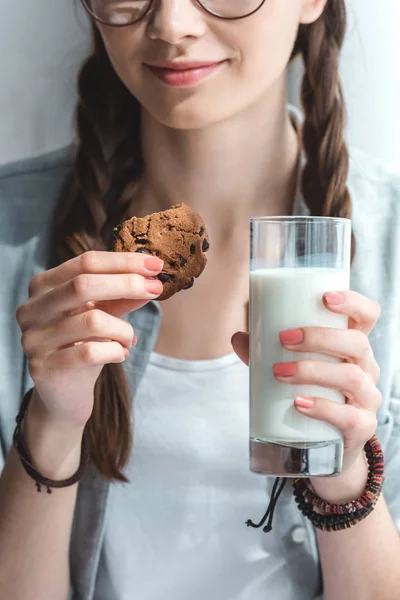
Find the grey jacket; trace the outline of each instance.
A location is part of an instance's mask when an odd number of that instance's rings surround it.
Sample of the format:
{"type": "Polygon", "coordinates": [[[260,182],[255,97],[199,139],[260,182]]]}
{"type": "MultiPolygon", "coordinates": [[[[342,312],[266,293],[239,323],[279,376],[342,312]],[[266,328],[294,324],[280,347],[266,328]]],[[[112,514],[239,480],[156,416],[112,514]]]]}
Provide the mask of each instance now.
{"type": "MultiPolygon", "coordinates": [[[[380,302],[383,313],[370,338],[381,372],[379,387],[383,396],[383,403],[379,411],[378,435],[384,448],[386,460],[386,476],[384,493],[393,518],[400,531],[400,492],[398,484],[400,473],[400,379],[399,375],[400,303],[400,178],[387,172],[383,166],[357,152],[352,152],[349,185],[353,200],[353,227],[357,240],[357,252],[351,274],[351,288],[380,302]]],[[[64,149],[45,156],[0,167],[0,329],[0,470],[11,447],[16,415],[23,395],[33,385],[27,366],[27,361],[20,344],[20,332],[15,319],[15,309],[27,299],[29,282],[33,275],[49,267],[48,234],[56,199],[69,170],[68,151],[64,149]]],[[[99,477],[91,466],[80,483],[74,521],[70,553],[71,573],[71,599],[76,600],[96,600],[96,583],[106,521],[107,505],[110,485],[99,477]]],[[[310,600],[322,594],[321,574],[315,534],[312,527],[301,515],[292,499],[291,491],[288,485],[275,513],[274,528],[288,558],[288,575],[298,589],[310,589],[310,600]]],[[[131,388],[133,399],[157,337],[160,319],[159,305],[154,302],[127,317],[138,333],[139,343],[124,364],[131,388]]],[[[298,193],[294,214],[307,214],[308,210],[298,193]]]]}

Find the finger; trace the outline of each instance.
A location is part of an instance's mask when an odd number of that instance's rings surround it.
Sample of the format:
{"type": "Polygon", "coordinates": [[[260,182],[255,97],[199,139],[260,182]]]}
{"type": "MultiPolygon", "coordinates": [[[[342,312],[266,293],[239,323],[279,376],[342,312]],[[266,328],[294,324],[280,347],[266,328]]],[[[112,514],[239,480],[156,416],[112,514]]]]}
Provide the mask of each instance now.
{"type": "Polygon", "coordinates": [[[151,300],[141,300],[123,299],[118,300],[101,301],[94,303],[95,307],[117,318],[121,318],[128,314],[141,308],[151,300]]]}
{"type": "Polygon", "coordinates": [[[366,373],[371,377],[375,385],[379,380],[380,370],[375,358],[367,335],[359,330],[351,329],[340,329],[320,327],[306,327],[303,328],[287,330],[280,332],[279,337],[283,346],[289,350],[300,352],[312,352],[319,353],[347,360],[356,364],[366,373]]]}
{"type": "Polygon", "coordinates": [[[346,363],[340,363],[308,360],[291,363],[281,363],[273,365],[273,371],[275,376],[279,381],[290,384],[316,385],[326,388],[334,389],[338,390],[346,396],[351,404],[358,408],[365,408],[373,411],[377,411],[382,401],[381,395],[379,391],[368,376],[357,365],[346,363]]]}
{"type": "Polygon", "coordinates": [[[247,365],[249,364],[249,334],[242,332],[237,332],[232,336],[231,341],[234,350],[240,359],[247,365]]]}
{"type": "Polygon", "coordinates": [[[343,435],[345,439],[364,443],[365,440],[369,439],[375,434],[377,426],[377,421],[376,414],[371,411],[365,410],[360,410],[352,405],[346,404],[342,404],[323,398],[314,397],[296,396],[294,402],[295,407],[299,412],[317,420],[324,421],[337,428],[343,435]]]}
{"type": "Polygon", "coordinates": [[[103,339],[116,341],[128,349],[134,345],[136,336],[130,323],[114,317],[97,309],[93,309],[61,320],[54,325],[27,331],[22,337],[22,348],[29,359],[35,355],[45,356],[58,349],[83,341],[99,341],[103,339]]]}
{"type": "Polygon", "coordinates": [[[380,316],[381,310],[379,303],[360,294],[354,291],[348,290],[347,291],[333,292],[324,294],[323,299],[327,308],[333,312],[348,315],[349,319],[349,327],[352,329],[357,329],[367,334],[371,332],[380,316]]]}
{"type": "Polygon", "coordinates": [[[89,367],[94,367],[112,363],[121,363],[126,359],[127,351],[116,341],[104,342],[90,341],[83,344],[76,345],[65,349],[55,351],[46,358],[45,369],[50,374],[56,372],[87,369],[89,367]]]}
{"type": "Polygon", "coordinates": [[[144,276],[153,276],[161,271],[163,266],[163,261],[159,258],[136,252],[116,252],[88,251],[75,258],[68,261],[54,268],[40,273],[33,277],[29,286],[29,297],[33,297],[40,293],[44,293],[67,282],[82,274],[112,274],[135,273],[144,276]]]}
{"type": "Polygon", "coordinates": [[[88,302],[83,306],[69,313],[70,316],[78,314],[97,308],[117,318],[121,318],[128,314],[141,308],[151,300],[140,300],[122,299],[118,300],[93,302],[88,302]]]}
{"type": "Polygon", "coordinates": [[[116,275],[83,274],[74,278],[42,295],[34,296],[18,309],[17,318],[22,331],[26,330],[33,322],[35,327],[41,326],[73,311],[90,301],[94,302],[108,300],[127,299],[147,301],[157,298],[162,292],[164,285],[157,279],[146,278],[137,274],[122,274],[116,275]]]}

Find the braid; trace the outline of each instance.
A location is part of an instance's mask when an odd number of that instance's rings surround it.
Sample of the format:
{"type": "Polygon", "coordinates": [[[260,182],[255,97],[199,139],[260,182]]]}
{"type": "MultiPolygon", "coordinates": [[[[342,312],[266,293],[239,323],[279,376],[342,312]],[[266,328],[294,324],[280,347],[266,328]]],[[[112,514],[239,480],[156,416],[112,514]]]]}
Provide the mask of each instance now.
{"type": "MultiPolygon", "coordinates": [[[[52,232],[52,243],[55,266],[89,250],[111,250],[113,226],[126,218],[133,185],[142,168],[139,133],[139,105],[117,76],[110,62],[100,35],[93,27],[94,51],[84,64],[78,76],[78,103],[76,113],[77,142],[74,152],[72,173],[61,194],[55,215],[52,232]]],[[[92,459],[101,474],[109,480],[127,481],[121,471],[128,459],[131,447],[130,406],[131,402],[128,383],[122,365],[113,363],[104,366],[96,383],[93,413],[88,424],[88,430],[92,459]]]]}
{"type": "MultiPolygon", "coordinates": [[[[339,74],[339,57],[346,29],[346,17],[345,0],[328,0],[325,10],[319,19],[311,25],[301,25],[295,46],[293,56],[300,52],[304,58],[305,70],[301,92],[302,104],[305,118],[302,130],[302,143],[307,161],[302,174],[302,193],[312,215],[351,218],[352,210],[351,200],[347,184],[349,165],[348,152],[344,137],[345,120],[346,116],[342,89],[339,74]]],[[[355,241],[353,236],[352,243],[352,260],[354,256],[355,241]]]]}

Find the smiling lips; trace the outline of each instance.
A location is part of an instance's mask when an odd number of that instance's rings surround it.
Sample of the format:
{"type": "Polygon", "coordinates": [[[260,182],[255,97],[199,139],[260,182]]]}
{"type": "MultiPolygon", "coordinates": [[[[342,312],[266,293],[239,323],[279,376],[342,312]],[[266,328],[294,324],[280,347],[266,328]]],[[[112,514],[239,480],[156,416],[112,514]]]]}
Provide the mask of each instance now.
{"type": "Polygon", "coordinates": [[[170,86],[181,87],[193,85],[207,77],[217,70],[225,61],[213,62],[193,62],[165,61],[145,65],[161,82],[170,86]]]}

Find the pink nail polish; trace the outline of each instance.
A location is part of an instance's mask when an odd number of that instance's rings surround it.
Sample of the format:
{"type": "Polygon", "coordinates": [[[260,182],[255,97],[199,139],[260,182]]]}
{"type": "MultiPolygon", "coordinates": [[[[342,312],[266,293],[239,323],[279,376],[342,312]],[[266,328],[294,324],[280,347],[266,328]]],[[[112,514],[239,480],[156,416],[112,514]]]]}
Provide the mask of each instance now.
{"type": "Polygon", "coordinates": [[[161,282],[157,279],[147,279],[146,278],[145,283],[146,290],[149,294],[157,296],[161,294],[163,290],[163,286],[161,282]]]}
{"type": "Polygon", "coordinates": [[[325,299],[328,304],[336,305],[340,305],[344,302],[344,298],[343,294],[336,292],[332,292],[330,293],[325,293],[324,295],[325,299]]]}
{"type": "Polygon", "coordinates": [[[306,398],[303,396],[297,396],[294,400],[295,405],[299,407],[300,408],[312,408],[315,404],[313,399],[311,398],[306,398]]]}
{"type": "Polygon", "coordinates": [[[313,407],[315,403],[313,399],[300,396],[296,396],[295,399],[295,405],[299,407],[300,408],[309,409],[313,407]]]}
{"type": "Polygon", "coordinates": [[[303,331],[300,329],[291,329],[289,330],[281,331],[279,335],[281,343],[284,345],[297,345],[303,341],[303,331]]]}
{"type": "Polygon", "coordinates": [[[158,272],[162,270],[164,262],[160,259],[156,257],[149,257],[144,259],[144,266],[147,270],[155,272],[158,272]]]}
{"type": "Polygon", "coordinates": [[[296,363],[278,363],[274,365],[273,366],[273,372],[275,376],[283,377],[287,377],[292,376],[295,374],[296,370],[296,363]]]}

